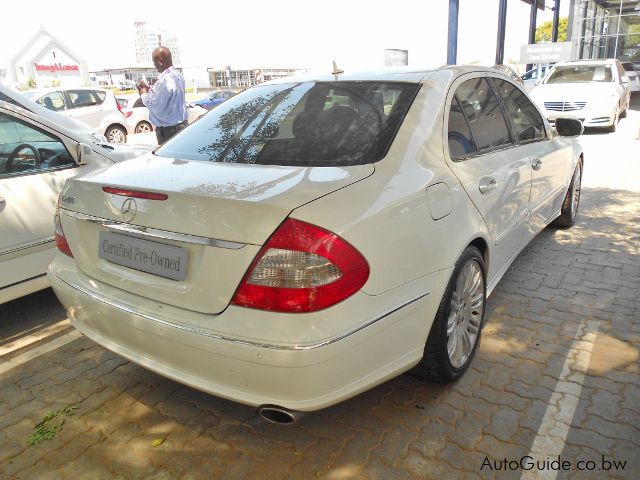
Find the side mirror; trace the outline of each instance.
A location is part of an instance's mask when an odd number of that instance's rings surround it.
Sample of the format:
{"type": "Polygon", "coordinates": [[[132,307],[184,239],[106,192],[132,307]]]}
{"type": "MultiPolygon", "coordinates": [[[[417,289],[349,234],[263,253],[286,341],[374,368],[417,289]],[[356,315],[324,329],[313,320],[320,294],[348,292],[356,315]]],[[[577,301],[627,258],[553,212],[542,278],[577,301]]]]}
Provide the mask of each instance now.
{"type": "Polygon", "coordinates": [[[83,143],[79,143],[76,148],[76,161],[78,165],[85,165],[89,162],[86,160],[90,157],[92,150],[89,145],[83,143]]]}
{"type": "Polygon", "coordinates": [[[555,126],[556,130],[560,136],[567,137],[574,137],[579,136],[584,132],[584,127],[581,121],[577,119],[571,118],[557,118],[555,121],[555,126]]]}

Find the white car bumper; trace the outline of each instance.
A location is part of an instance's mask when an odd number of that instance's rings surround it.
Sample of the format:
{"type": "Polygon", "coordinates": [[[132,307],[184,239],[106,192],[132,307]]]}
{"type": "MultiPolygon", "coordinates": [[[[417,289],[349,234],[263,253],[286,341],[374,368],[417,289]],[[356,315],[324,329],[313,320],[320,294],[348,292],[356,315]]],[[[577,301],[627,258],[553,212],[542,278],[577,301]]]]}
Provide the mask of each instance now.
{"type": "MultiPolygon", "coordinates": [[[[308,411],[324,408],[353,396],[408,370],[420,360],[430,325],[438,307],[443,290],[451,272],[447,270],[422,278],[420,288],[434,287],[404,300],[392,308],[383,308],[381,304],[399,296],[397,291],[375,297],[360,293],[325,311],[327,315],[353,315],[359,310],[352,305],[374,305],[378,314],[372,317],[362,308],[362,327],[334,337],[303,344],[274,345],[250,338],[250,330],[246,338],[229,338],[212,330],[176,322],[175,315],[160,316],[156,312],[164,306],[154,302],[93,280],[76,270],[74,261],[59,253],[50,267],[48,277],[58,297],[67,309],[69,318],[75,327],[91,339],[120,355],[168,378],[214,395],[253,406],[272,404],[293,410],[308,411]]],[[[252,314],[248,309],[230,306],[222,313],[211,318],[223,316],[236,325],[252,314]]],[[[265,321],[272,321],[277,314],[264,311],[265,321]]],[[[182,310],[183,319],[195,312],[182,310]]],[[[176,307],[165,306],[168,312],[176,307]]],[[[403,295],[410,291],[402,287],[403,295]]]]}

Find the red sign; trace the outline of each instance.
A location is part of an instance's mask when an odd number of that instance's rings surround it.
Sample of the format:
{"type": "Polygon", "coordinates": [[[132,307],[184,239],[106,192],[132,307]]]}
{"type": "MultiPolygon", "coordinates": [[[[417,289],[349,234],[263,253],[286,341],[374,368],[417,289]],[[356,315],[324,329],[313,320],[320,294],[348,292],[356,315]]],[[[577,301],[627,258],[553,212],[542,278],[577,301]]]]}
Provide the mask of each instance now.
{"type": "Polygon", "coordinates": [[[39,64],[34,64],[36,71],[47,71],[51,72],[60,71],[79,71],[79,65],[63,65],[60,63],[56,64],[45,65],[39,64]]]}

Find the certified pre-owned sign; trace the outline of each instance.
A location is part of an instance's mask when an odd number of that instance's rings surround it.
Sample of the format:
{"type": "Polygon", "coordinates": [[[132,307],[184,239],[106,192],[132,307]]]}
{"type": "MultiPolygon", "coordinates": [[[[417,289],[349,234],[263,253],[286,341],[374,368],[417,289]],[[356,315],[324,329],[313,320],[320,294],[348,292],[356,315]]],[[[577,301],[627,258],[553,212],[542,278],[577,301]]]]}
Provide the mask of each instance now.
{"type": "Polygon", "coordinates": [[[103,259],[116,264],[175,280],[182,280],[186,279],[187,259],[187,251],[182,248],[110,232],[100,232],[98,256],[103,259]]]}

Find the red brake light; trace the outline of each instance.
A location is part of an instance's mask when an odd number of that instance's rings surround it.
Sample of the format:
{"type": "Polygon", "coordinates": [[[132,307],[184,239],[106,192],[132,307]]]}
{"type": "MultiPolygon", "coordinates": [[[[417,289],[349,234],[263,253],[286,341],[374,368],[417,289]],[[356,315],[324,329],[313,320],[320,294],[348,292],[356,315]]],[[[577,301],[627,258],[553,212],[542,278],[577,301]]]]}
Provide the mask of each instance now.
{"type": "Polygon", "coordinates": [[[128,118],[132,115],[133,112],[131,111],[127,111],[125,112],[124,113],[125,117],[128,118]]]}
{"type": "Polygon", "coordinates": [[[55,241],[57,249],[63,253],[73,258],[73,254],[63,232],[60,215],[59,207],[59,203],[57,203],[54,217],[54,221],[55,241]]]}
{"type": "Polygon", "coordinates": [[[110,187],[102,187],[103,192],[107,193],[135,198],[145,199],[152,200],[167,200],[168,196],[167,194],[158,193],[142,191],[122,189],[118,188],[110,187]]]}
{"type": "Polygon", "coordinates": [[[234,305],[265,310],[296,313],[317,311],[331,306],[349,297],[361,288],[369,277],[369,267],[365,258],[351,245],[335,234],[319,227],[294,219],[287,219],[280,226],[262,248],[249,268],[231,301],[234,305]]]}
{"type": "Polygon", "coordinates": [[[116,104],[118,109],[120,112],[121,113],[126,116],[122,106],[121,107],[120,101],[119,103],[116,99],[116,104]]]}

